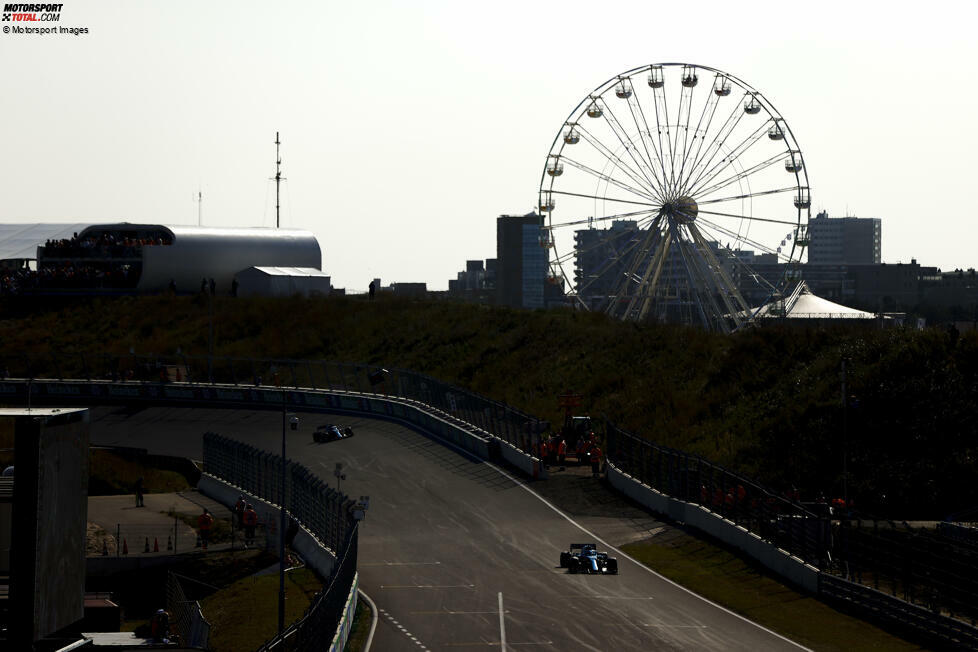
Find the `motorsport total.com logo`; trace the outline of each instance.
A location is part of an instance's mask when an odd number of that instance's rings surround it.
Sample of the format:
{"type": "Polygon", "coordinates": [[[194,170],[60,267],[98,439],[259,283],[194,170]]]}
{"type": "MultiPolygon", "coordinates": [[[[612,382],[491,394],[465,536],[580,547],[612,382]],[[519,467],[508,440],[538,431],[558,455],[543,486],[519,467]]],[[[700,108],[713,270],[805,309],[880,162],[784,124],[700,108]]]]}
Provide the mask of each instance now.
{"type": "Polygon", "coordinates": [[[14,4],[6,3],[3,8],[2,17],[2,22],[58,22],[60,19],[60,14],[64,4],[14,4]]]}

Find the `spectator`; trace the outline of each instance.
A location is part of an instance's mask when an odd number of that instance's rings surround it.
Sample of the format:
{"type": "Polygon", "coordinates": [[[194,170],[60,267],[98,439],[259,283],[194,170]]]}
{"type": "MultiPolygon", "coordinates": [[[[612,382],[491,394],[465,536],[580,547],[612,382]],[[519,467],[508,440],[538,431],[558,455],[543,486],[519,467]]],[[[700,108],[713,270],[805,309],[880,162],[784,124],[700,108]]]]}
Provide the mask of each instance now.
{"type": "Polygon", "coordinates": [[[135,484],[135,491],[136,507],[144,507],[144,503],[143,499],[144,489],[143,485],[144,481],[141,475],[137,480],[135,484]]]}
{"type": "Polygon", "coordinates": [[[255,533],[255,529],[258,523],[258,517],[257,513],[254,509],[253,505],[247,504],[242,516],[245,533],[245,546],[253,545],[255,533]]]}
{"type": "Polygon", "coordinates": [[[208,542],[213,524],[213,518],[205,507],[202,513],[198,518],[198,526],[202,549],[206,551],[208,546],[208,542]]]}

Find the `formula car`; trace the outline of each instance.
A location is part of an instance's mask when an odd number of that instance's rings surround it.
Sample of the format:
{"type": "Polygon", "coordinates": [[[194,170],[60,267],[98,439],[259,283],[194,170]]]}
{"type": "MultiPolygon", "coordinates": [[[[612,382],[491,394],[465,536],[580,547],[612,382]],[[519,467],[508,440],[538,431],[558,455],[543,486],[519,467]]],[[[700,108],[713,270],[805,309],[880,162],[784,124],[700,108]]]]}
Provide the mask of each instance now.
{"type": "Polygon", "coordinates": [[[574,574],[578,573],[591,574],[618,574],[618,568],[617,559],[609,556],[606,552],[598,552],[596,543],[571,543],[568,550],[560,552],[560,567],[567,568],[569,573],[574,574]]]}
{"type": "Polygon", "coordinates": [[[313,434],[314,442],[330,442],[353,436],[353,430],[349,427],[341,428],[333,424],[319,426],[313,434]]]}

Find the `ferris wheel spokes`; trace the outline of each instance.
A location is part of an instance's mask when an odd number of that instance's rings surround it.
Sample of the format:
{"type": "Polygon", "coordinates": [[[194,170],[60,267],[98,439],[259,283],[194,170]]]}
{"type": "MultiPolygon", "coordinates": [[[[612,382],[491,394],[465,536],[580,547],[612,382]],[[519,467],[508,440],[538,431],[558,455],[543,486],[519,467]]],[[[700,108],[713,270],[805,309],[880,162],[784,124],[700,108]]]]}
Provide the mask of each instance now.
{"type": "Polygon", "coordinates": [[[623,160],[586,129],[579,126],[578,129],[580,134],[584,139],[588,143],[615,167],[622,171],[626,176],[639,186],[645,187],[648,194],[655,196],[660,194],[654,186],[648,186],[644,176],[634,170],[623,160]]]}
{"type": "Polygon", "coordinates": [[[701,171],[700,175],[689,185],[688,192],[692,194],[698,192],[701,185],[710,182],[714,179],[724,170],[732,165],[739,157],[743,155],[752,147],[763,138],[767,131],[767,125],[766,122],[739,143],[722,159],[716,163],[707,171],[701,171]]]}
{"type": "Polygon", "coordinates": [[[741,220],[768,223],[773,223],[782,224],[790,226],[797,226],[797,221],[791,221],[768,218],[764,218],[756,216],[728,213],[713,211],[699,210],[698,214],[701,215],[705,214],[723,217],[737,218],[741,220]]]}
{"type": "Polygon", "coordinates": [[[629,105],[629,109],[632,115],[633,121],[641,138],[649,161],[652,165],[653,173],[655,168],[654,161],[658,159],[660,169],[662,173],[661,180],[656,173],[655,177],[660,181],[660,188],[664,190],[666,186],[665,182],[666,174],[664,163],[661,153],[656,147],[655,142],[652,138],[649,126],[637,94],[633,93],[627,98],[629,105]],[[647,148],[651,144],[655,156],[654,158],[647,148]]]}
{"type": "Polygon", "coordinates": [[[785,152],[779,152],[769,159],[762,161],[747,169],[740,171],[733,175],[706,188],[699,190],[697,194],[702,197],[706,197],[715,192],[725,187],[762,171],[775,164],[780,163],[785,152]]]}
{"type": "Polygon", "coordinates": [[[731,135],[739,124],[744,114],[739,109],[739,103],[735,103],[732,111],[714,136],[706,150],[694,160],[686,179],[682,182],[684,187],[693,186],[694,174],[702,174],[703,170],[710,166],[718,153],[722,150],[723,144],[731,135]]]}
{"type": "MultiPolygon", "coordinates": [[[[707,100],[704,104],[688,151],[684,150],[683,161],[680,171],[680,187],[684,187],[687,162],[691,164],[695,157],[691,158],[693,146],[695,146],[697,138],[699,139],[699,146],[697,149],[697,156],[701,149],[715,112],[721,96],[715,92],[707,94],[707,100]],[[701,131],[703,124],[703,120],[709,110],[710,116],[707,122],[706,128],[701,131]]],[[[720,76],[716,74],[713,87],[716,88],[716,80],[720,76]]]]}
{"type": "Polygon", "coordinates": [[[664,194],[662,185],[652,181],[653,178],[659,181],[654,170],[654,165],[652,161],[646,161],[642,159],[641,153],[607,103],[602,100],[605,109],[602,114],[605,121],[641,172],[643,176],[652,187],[657,190],[660,197],[664,194]],[[648,177],[648,172],[652,172],[652,177],[648,177]]]}
{"type": "Polygon", "coordinates": [[[560,160],[600,180],[615,186],[621,189],[652,201],[660,201],[657,197],[625,183],[607,174],[603,173],[575,160],[561,155],[560,160]]]}

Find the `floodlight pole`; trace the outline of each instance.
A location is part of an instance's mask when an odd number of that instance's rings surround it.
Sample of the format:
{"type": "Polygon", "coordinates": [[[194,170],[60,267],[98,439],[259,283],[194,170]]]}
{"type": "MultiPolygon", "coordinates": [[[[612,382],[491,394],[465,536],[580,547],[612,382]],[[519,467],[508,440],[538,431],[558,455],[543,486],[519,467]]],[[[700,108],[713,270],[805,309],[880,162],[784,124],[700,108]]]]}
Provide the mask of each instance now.
{"type": "Polygon", "coordinates": [[[843,453],[843,498],[845,502],[845,512],[848,512],[848,482],[847,459],[847,412],[848,408],[847,387],[847,377],[846,360],[844,357],[841,362],[841,381],[842,401],[843,433],[842,451],[843,453]]]}
{"type": "Polygon", "coordinates": [[[281,492],[279,546],[280,564],[279,575],[278,626],[279,635],[283,632],[285,627],[285,559],[286,499],[286,432],[287,410],[287,394],[285,388],[282,388],[282,431],[281,454],[282,458],[281,467],[281,492]]]}

